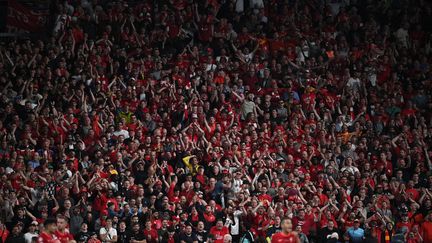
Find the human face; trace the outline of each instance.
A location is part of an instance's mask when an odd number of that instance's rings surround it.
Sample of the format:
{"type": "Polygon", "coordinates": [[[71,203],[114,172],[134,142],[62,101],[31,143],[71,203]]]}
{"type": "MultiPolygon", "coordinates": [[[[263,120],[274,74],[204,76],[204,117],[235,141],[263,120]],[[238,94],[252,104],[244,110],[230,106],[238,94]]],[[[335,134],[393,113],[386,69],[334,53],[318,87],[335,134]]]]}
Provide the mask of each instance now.
{"type": "Polygon", "coordinates": [[[35,224],[31,224],[30,227],[30,231],[33,232],[37,229],[37,226],[35,224]]]}
{"type": "Polygon", "coordinates": [[[111,228],[112,226],[112,220],[111,219],[107,219],[106,222],[106,224],[107,228],[111,228]]]}
{"type": "Polygon", "coordinates": [[[216,228],[217,226],[217,229],[221,230],[223,227],[223,222],[221,221],[217,221],[216,228]]]}
{"type": "Polygon", "coordinates": [[[139,225],[137,224],[136,223],[133,227],[134,232],[138,232],[140,229],[139,225]]]}
{"type": "Polygon", "coordinates": [[[60,218],[58,219],[57,220],[57,227],[60,231],[65,229],[66,227],[66,223],[65,219],[60,218]]]}
{"type": "Polygon", "coordinates": [[[50,224],[46,226],[46,230],[50,233],[54,233],[57,229],[57,225],[55,224],[50,224]]]}
{"type": "Polygon", "coordinates": [[[204,224],[201,220],[199,223],[198,221],[198,227],[197,225],[198,230],[203,230],[204,228],[204,224]]]}
{"type": "Polygon", "coordinates": [[[87,232],[88,228],[88,225],[85,223],[84,222],[81,226],[81,231],[83,232],[87,232]]]}
{"type": "Polygon", "coordinates": [[[187,226],[185,229],[186,234],[189,235],[192,233],[192,227],[191,226],[187,226]]]}
{"type": "Polygon", "coordinates": [[[354,227],[355,229],[359,228],[360,224],[358,221],[354,221],[354,227]]]}
{"type": "Polygon", "coordinates": [[[284,219],[283,221],[282,219],[281,225],[282,231],[285,233],[290,233],[292,230],[292,223],[291,219],[284,219]]]}

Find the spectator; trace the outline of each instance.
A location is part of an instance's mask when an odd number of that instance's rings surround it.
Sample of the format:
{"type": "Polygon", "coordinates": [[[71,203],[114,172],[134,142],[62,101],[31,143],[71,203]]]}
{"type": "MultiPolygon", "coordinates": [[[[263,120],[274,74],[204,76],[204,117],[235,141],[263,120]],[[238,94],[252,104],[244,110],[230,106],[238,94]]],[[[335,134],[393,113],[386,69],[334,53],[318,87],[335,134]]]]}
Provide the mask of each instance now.
{"type": "Polygon", "coordinates": [[[27,233],[24,234],[24,238],[26,243],[31,243],[33,239],[33,238],[38,237],[38,235],[37,231],[36,231],[38,227],[38,223],[37,221],[33,221],[30,225],[27,233]]]}
{"type": "Polygon", "coordinates": [[[230,234],[226,234],[223,238],[223,242],[226,243],[231,243],[232,241],[232,236],[230,234]]]}
{"type": "Polygon", "coordinates": [[[0,239],[5,240],[36,233],[34,222],[44,226],[38,238],[53,242],[55,235],[63,241],[98,242],[113,241],[109,232],[117,231],[117,242],[178,242],[182,239],[203,242],[223,242],[226,235],[230,235],[233,242],[272,241],[289,222],[280,219],[288,217],[299,237],[313,242],[366,241],[390,242],[401,228],[407,228],[406,241],[432,241],[430,226],[432,205],[431,146],[432,142],[431,87],[431,3],[427,1],[324,1],[320,0],[288,1],[240,0],[236,1],[54,1],[50,14],[53,22],[42,38],[3,38],[0,47],[0,219],[0,239]],[[58,218],[58,227],[49,222],[52,217],[58,218]]]}
{"type": "Polygon", "coordinates": [[[405,242],[407,241],[407,237],[408,231],[407,227],[403,227],[397,230],[399,231],[393,236],[391,241],[396,243],[400,243],[405,242]]]}
{"type": "Polygon", "coordinates": [[[39,236],[38,242],[60,242],[60,240],[56,237],[55,233],[57,230],[57,219],[53,218],[49,218],[45,220],[44,225],[44,230],[39,236]]]}
{"type": "Polygon", "coordinates": [[[138,223],[134,223],[132,227],[132,230],[130,235],[128,236],[127,241],[127,242],[131,242],[136,243],[145,242],[146,240],[146,238],[144,234],[140,231],[140,227],[138,223]]]}
{"type": "Polygon", "coordinates": [[[87,242],[90,237],[91,237],[90,232],[88,230],[88,226],[85,222],[81,224],[80,231],[73,237],[75,238],[77,242],[87,242]]]}
{"type": "Polygon", "coordinates": [[[423,238],[423,239],[426,243],[428,240],[432,240],[432,212],[430,211],[429,211],[425,219],[426,220],[422,226],[423,238]]]}
{"type": "Polygon", "coordinates": [[[22,231],[23,226],[22,223],[18,223],[18,224],[14,226],[10,234],[6,240],[5,243],[12,243],[25,242],[25,239],[23,234],[22,231]]]}
{"type": "Polygon", "coordinates": [[[105,243],[112,242],[117,242],[118,238],[117,234],[117,230],[114,228],[112,226],[113,223],[111,218],[108,218],[105,223],[105,226],[100,229],[99,234],[100,239],[105,243]]]}
{"type": "Polygon", "coordinates": [[[180,242],[188,242],[197,243],[198,241],[198,240],[197,236],[193,233],[191,225],[187,225],[184,233],[180,235],[180,242]]]}
{"type": "Polygon", "coordinates": [[[211,228],[209,232],[209,233],[213,235],[215,243],[222,243],[224,240],[224,236],[229,233],[228,230],[228,229],[224,224],[222,219],[217,219],[216,221],[216,225],[211,228]]]}
{"type": "Polygon", "coordinates": [[[0,237],[1,241],[5,241],[8,237],[9,236],[9,232],[6,227],[2,222],[1,220],[0,222],[0,226],[1,234],[0,234],[1,236],[0,237]]]}
{"type": "Polygon", "coordinates": [[[360,223],[358,219],[355,219],[354,222],[353,227],[348,228],[347,232],[346,233],[348,236],[350,241],[353,242],[363,242],[364,238],[364,229],[360,228],[360,223]]]}
{"type": "Polygon", "coordinates": [[[339,239],[339,235],[336,229],[333,221],[329,221],[326,227],[322,228],[321,229],[319,232],[319,241],[317,242],[324,242],[322,243],[328,242],[330,241],[328,240],[334,238],[339,239]],[[338,237],[333,237],[336,236],[338,237]]]}
{"type": "Polygon", "coordinates": [[[309,241],[307,237],[302,231],[302,230],[301,226],[297,225],[299,226],[296,226],[296,230],[295,230],[298,235],[299,239],[301,243],[309,243],[309,241]]]}

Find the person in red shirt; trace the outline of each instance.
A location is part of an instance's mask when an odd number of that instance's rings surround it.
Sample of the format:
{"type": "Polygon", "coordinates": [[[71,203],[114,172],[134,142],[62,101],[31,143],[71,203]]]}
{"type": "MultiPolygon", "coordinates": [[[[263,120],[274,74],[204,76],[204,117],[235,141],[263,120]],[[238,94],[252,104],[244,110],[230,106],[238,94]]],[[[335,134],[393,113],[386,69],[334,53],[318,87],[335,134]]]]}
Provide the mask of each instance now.
{"type": "Polygon", "coordinates": [[[49,218],[45,220],[44,225],[45,230],[41,233],[40,234],[38,238],[38,243],[61,243],[61,242],[57,237],[55,234],[55,233],[57,230],[57,220],[53,218],[49,218]]]}
{"type": "Polygon", "coordinates": [[[0,242],[3,242],[8,238],[9,232],[5,225],[1,222],[3,221],[0,221],[0,242]]]}
{"type": "Polygon", "coordinates": [[[297,234],[297,233],[292,230],[292,223],[291,219],[287,218],[283,218],[285,219],[282,219],[281,224],[282,231],[277,233],[272,236],[272,238],[271,242],[274,243],[300,243],[300,240],[297,234]]]}
{"type": "Polygon", "coordinates": [[[146,238],[146,242],[149,243],[159,242],[158,241],[158,234],[156,230],[152,228],[152,223],[151,221],[147,221],[145,225],[144,234],[146,238]]]}
{"type": "Polygon", "coordinates": [[[222,219],[218,219],[215,227],[214,225],[210,230],[210,234],[214,236],[214,242],[217,243],[223,243],[224,241],[224,236],[229,233],[229,232],[228,228],[224,226],[223,221],[222,219]]]}
{"type": "Polygon", "coordinates": [[[429,211],[421,227],[421,232],[423,232],[422,239],[423,237],[424,242],[432,242],[432,211],[429,211]]]}
{"type": "Polygon", "coordinates": [[[70,230],[66,229],[67,223],[66,218],[62,215],[58,215],[57,218],[57,229],[54,233],[56,237],[60,240],[61,243],[75,243],[75,242],[73,235],[68,231],[70,230]]]}

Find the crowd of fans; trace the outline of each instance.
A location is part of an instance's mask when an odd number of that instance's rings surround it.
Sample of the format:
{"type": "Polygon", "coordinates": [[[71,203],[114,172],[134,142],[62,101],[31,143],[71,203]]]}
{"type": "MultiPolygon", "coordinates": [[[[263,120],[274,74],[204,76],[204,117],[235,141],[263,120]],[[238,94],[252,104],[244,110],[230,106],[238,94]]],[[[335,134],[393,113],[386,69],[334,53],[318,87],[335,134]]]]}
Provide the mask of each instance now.
{"type": "Polygon", "coordinates": [[[406,242],[411,243],[432,242],[432,165],[430,160],[432,139],[431,61],[432,55],[432,4],[422,0],[201,0],[110,1],[96,0],[58,1],[52,35],[44,40],[15,40],[2,43],[0,53],[0,208],[0,242],[240,242],[270,242],[272,235],[281,230],[281,219],[289,217],[301,242],[406,242]]]}

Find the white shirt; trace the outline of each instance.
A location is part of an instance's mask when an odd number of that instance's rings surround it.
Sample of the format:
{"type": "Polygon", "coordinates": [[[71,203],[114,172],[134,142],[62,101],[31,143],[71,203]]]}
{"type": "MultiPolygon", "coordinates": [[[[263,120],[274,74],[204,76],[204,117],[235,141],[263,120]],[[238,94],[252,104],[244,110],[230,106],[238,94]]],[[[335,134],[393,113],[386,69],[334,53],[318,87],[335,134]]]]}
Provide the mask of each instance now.
{"type": "Polygon", "coordinates": [[[226,224],[224,224],[228,227],[231,226],[231,230],[230,231],[231,235],[239,235],[240,232],[239,231],[240,226],[239,222],[239,218],[242,213],[240,210],[236,210],[233,214],[235,219],[227,218],[226,224]]]}
{"type": "Polygon", "coordinates": [[[111,227],[107,232],[107,229],[104,227],[102,227],[99,232],[100,235],[106,234],[107,235],[107,239],[111,240],[112,238],[113,240],[114,236],[117,236],[117,232],[116,229],[111,227]]]}
{"type": "Polygon", "coordinates": [[[357,168],[354,166],[346,166],[342,168],[341,171],[342,172],[344,172],[346,170],[350,173],[354,174],[359,172],[358,168],[357,168]]]}
{"type": "Polygon", "coordinates": [[[242,183],[243,185],[243,180],[239,179],[238,181],[238,179],[234,179],[232,185],[232,190],[234,193],[238,193],[241,189],[242,183]]]}
{"type": "Polygon", "coordinates": [[[350,77],[348,81],[347,86],[354,89],[354,90],[358,90],[360,87],[360,80],[361,79],[357,78],[350,77]]]}
{"type": "Polygon", "coordinates": [[[121,135],[123,135],[125,139],[129,138],[129,132],[127,130],[121,129],[123,130],[116,131],[112,134],[117,137],[121,135]]]}
{"type": "Polygon", "coordinates": [[[25,241],[26,243],[30,243],[32,242],[32,238],[34,237],[38,237],[38,234],[34,233],[33,233],[28,232],[24,234],[25,241]]]}

